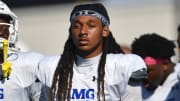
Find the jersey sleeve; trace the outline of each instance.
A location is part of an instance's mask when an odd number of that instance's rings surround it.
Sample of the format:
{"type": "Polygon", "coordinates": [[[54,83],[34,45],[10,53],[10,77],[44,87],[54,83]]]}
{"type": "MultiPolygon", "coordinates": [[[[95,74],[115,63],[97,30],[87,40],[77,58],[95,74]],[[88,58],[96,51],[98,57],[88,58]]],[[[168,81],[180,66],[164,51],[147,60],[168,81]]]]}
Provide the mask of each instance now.
{"type": "Polygon", "coordinates": [[[35,71],[38,66],[39,61],[45,56],[39,53],[33,52],[17,52],[19,53],[14,53],[10,54],[10,57],[9,55],[8,59],[12,64],[13,78],[17,83],[20,86],[25,88],[26,87],[27,87],[33,83],[36,79],[35,71]]]}
{"type": "Polygon", "coordinates": [[[38,68],[36,72],[36,74],[39,80],[45,85],[49,87],[51,87],[51,84],[53,80],[54,73],[56,69],[60,56],[48,56],[41,60],[38,67],[38,68]]]}
{"type": "Polygon", "coordinates": [[[115,67],[113,71],[111,69],[111,72],[113,72],[113,77],[115,78],[112,78],[113,80],[111,85],[116,84],[118,85],[114,86],[111,87],[115,87],[116,88],[112,88],[114,93],[113,95],[118,96],[119,96],[120,99],[120,95],[123,95],[128,84],[128,82],[130,78],[133,73],[133,72],[138,71],[144,69],[146,70],[147,69],[145,64],[143,60],[138,56],[133,54],[120,54],[112,56],[111,62],[113,62],[114,59],[114,67],[115,67]]]}
{"type": "Polygon", "coordinates": [[[117,65],[122,66],[123,64],[124,69],[123,67],[122,71],[125,76],[125,80],[127,81],[131,78],[129,77],[137,78],[137,79],[142,77],[143,79],[143,76],[147,76],[147,68],[144,62],[140,56],[133,54],[125,54],[123,58],[122,59],[118,59],[121,61],[117,62],[117,65]],[[121,63],[122,60],[122,65],[121,63]]]}
{"type": "Polygon", "coordinates": [[[43,55],[38,53],[32,52],[20,52],[18,53],[14,53],[9,57],[8,58],[9,61],[12,62],[12,70],[15,76],[16,76],[15,78],[17,83],[23,87],[24,87],[24,88],[29,86],[30,85],[34,82],[35,82],[36,78],[37,78],[35,74],[36,73],[35,71],[38,66],[39,61],[44,57],[43,55]]]}

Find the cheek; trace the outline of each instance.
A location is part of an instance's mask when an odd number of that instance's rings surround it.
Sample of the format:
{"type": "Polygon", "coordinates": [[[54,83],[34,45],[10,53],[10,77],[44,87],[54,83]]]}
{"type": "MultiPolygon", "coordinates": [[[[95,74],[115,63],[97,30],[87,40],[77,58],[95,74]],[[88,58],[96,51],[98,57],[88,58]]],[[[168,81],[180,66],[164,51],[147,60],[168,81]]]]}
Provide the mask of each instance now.
{"type": "Polygon", "coordinates": [[[72,40],[75,45],[79,44],[78,43],[78,35],[76,34],[72,34],[71,37],[72,40]]]}
{"type": "Polygon", "coordinates": [[[89,36],[88,34],[89,38],[96,40],[95,41],[101,40],[103,38],[102,34],[102,30],[93,29],[89,31],[89,36]]]}
{"type": "Polygon", "coordinates": [[[161,82],[162,73],[158,71],[151,71],[153,72],[149,72],[148,75],[148,82],[152,83],[156,85],[160,83],[158,82],[161,82]]]}
{"type": "Polygon", "coordinates": [[[71,33],[71,37],[74,39],[78,37],[80,33],[80,30],[76,29],[73,30],[72,28],[71,33]]]}
{"type": "Polygon", "coordinates": [[[90,44],[97,44],[95,45],[102,43],[103,38],[100,34],[96,34],[96,35],[89,36],[90,40],[91,38],[90,44]]]}

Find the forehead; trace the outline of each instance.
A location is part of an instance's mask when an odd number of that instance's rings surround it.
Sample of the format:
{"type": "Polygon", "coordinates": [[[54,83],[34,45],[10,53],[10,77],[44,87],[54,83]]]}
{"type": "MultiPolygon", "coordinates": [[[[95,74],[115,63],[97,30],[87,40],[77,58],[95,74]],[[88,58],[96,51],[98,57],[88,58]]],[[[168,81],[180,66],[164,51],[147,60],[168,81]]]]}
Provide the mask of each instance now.
{"type": "Polygon", "coordinates": [[[162,69],[162,65],[158,64],[154,65],[147,65],[148,72],[149,71],[160,71],[162,69]]]}
{"type": "Polygon", "coordinates": [[[75,18],[73,22],[79,22],[83,23],[84,21],[84,23],[89,22],[101,23],[101,20],[96,17],[92,16],[79,16],[75,17],[75,18]]]}

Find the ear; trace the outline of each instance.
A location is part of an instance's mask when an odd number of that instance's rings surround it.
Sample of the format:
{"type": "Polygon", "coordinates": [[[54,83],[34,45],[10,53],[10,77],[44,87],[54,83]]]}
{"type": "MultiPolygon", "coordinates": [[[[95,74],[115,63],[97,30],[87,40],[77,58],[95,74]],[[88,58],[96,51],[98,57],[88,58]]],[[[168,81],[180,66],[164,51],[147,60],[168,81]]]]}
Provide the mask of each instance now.
{"type": "Polygon", "coordinates": [[[163,70],[163,71],[167,71],[168,69],[169,68],[167,64],[162,64],[163,70]]]}
{"type": "Polygon", "coordinates": [[[110,31],[108,26],[104,26],[103,29],[102,35],[103,37],[107,37],[108,36],[110,31]]]}

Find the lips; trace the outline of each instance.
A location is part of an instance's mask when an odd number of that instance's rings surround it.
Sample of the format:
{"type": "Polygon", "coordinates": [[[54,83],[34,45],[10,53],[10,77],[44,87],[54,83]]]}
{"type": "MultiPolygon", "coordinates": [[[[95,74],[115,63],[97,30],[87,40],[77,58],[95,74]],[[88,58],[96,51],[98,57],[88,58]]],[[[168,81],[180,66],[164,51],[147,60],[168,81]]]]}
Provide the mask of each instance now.
{"type": "Polygon", "coordinates": [[[79,43],[80,45],[84,45],[88,44],[89,40],[86,38],[81,38],[80,40],[79,38],[79,43]]]}

